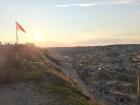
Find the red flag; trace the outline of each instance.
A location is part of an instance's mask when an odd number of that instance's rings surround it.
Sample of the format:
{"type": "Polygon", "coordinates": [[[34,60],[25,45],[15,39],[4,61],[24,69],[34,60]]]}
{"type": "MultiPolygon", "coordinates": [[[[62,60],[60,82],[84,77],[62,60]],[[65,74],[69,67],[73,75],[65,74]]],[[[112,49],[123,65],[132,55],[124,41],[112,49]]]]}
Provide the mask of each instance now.
{"type": "Polygon", "coordinates": [[[22,26],[17,22],[16,23],[16,29],[19,31],[21,31],[25,33],[26,32],[22,26]]]}

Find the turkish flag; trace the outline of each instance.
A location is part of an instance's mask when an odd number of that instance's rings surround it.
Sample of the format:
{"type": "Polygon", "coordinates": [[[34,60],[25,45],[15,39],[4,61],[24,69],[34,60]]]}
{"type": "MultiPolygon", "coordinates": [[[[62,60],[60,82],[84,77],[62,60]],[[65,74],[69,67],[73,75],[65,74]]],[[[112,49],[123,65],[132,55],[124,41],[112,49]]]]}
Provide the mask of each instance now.
{"type": "Polygon", "coordinates": [[[26,33],[26,32],[22,26],[17,22],[16,23],[16,30],[21,31],[25,33],[26,33]]]}

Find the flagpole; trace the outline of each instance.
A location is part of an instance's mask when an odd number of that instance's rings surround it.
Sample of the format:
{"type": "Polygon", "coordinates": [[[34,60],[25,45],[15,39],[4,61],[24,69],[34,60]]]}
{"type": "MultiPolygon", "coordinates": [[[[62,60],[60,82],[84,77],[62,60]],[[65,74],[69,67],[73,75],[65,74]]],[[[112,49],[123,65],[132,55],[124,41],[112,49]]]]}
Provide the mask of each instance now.
{"type": "Polygon", "coordinates": [[[26,32],[22,26],[16,21],[16,43],[17,45],[19,40],[18,39],[18,31],[21,31],[25,33],[26,32]]]}
{"type": "Polygon", "coordinates": [[[16,29],[16,42],[18,45],[18,38],[17,31],[17,27],[16,29]]]}

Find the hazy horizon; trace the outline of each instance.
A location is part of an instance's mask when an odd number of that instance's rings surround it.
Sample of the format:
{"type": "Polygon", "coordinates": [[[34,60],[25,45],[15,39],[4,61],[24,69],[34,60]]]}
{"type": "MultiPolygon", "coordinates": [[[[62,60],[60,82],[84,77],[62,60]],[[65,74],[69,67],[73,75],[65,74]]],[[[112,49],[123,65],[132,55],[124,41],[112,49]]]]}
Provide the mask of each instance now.
{"type": "Polygon", "coordinates": [[[1,12],[0,19],[0,40],[3,44],[7,42],[14,43],[15,41],[15,19],[23,26],[27,33],[18,32],[19,36],[19,43],[31,42],[36,43],[36,45],[45,47],[55,46],[53,47],[64,46],[92,46],[99,45],[122,44],[140,44],[140,0],[54,0],[56,1],[48,0],[10,0],[12,1],[6,0],[0,0],[0,14],[1,12]]]}

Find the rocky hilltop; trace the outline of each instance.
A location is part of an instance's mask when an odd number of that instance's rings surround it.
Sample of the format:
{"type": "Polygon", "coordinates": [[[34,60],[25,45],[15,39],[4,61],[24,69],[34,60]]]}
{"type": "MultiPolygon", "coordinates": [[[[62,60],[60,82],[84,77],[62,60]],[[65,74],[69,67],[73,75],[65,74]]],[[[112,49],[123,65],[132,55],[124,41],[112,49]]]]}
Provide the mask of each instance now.
{"type": "Polygon", "coordinates": [[[51,56],[49,51],[47,50],[49,49],[44,49],[38,48],[32,45],[2,45],[4,46],[0,46],[0,105],[96,105],[100,104],[102,105],[103,104],[89,93],[85,86],[80,83],[72,78],[63,71],[65,71],[61,66],[58,61],[51,56]]]}

